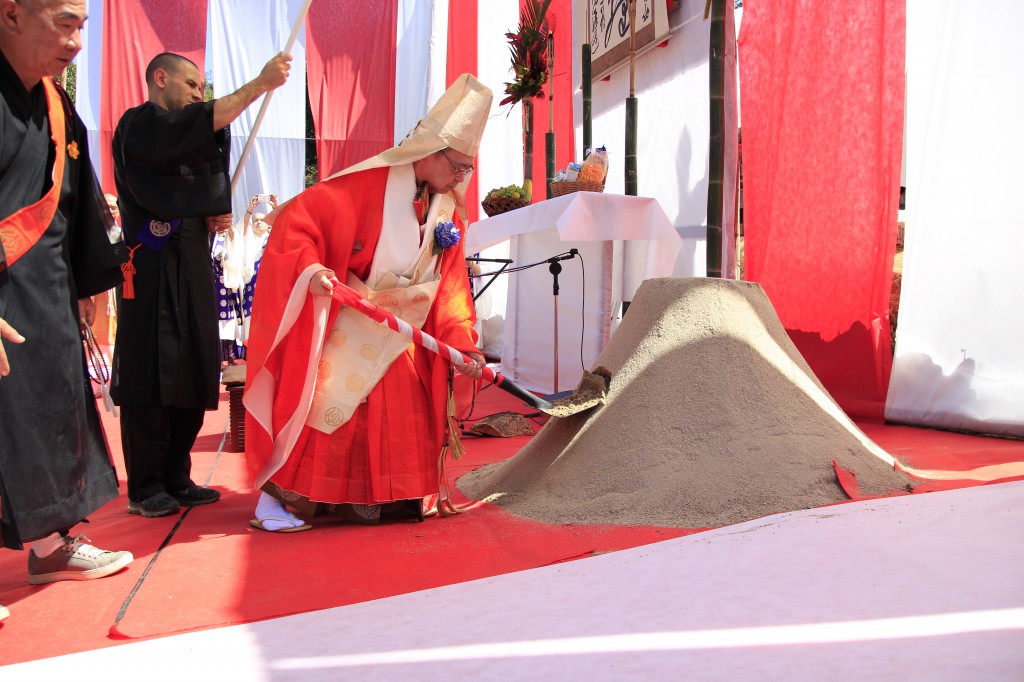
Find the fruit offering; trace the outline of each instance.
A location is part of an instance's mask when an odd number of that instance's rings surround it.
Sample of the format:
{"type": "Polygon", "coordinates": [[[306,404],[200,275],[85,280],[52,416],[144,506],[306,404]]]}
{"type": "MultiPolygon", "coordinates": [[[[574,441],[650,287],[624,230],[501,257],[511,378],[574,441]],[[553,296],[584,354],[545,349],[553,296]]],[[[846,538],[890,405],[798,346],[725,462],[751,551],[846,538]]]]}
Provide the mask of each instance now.
{"type": "Polygon", "coordinates": [[[486,199],[490,200],[503,198],[520,199],[530,200],[530,187],[531,181],[525,180],[523,186],[513,184],[503,187],[490,190],[486,196],[486,199]]]}

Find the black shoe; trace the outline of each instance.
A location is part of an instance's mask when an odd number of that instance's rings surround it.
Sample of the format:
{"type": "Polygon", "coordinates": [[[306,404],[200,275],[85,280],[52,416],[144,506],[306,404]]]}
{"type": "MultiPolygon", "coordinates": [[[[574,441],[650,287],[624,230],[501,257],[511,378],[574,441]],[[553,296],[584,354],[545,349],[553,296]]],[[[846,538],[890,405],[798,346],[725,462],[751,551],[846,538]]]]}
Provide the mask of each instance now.
{"type": "Polygon", "coordinates": [[[133,514],[139,514],[148,518],[164,516],[180,511],[181,504],[165,492],[161,492],[141,502],[129,501],[128,508],[128,513],[133,514]]]}
{"type": "Polygon", "coordinates": [[[219,500],[220,496],[220,492],[209,488],[201,487],[193,483],[186,488],[170,494],[181,506],[191,507],[204,505],[213,503],[219,500]]]}

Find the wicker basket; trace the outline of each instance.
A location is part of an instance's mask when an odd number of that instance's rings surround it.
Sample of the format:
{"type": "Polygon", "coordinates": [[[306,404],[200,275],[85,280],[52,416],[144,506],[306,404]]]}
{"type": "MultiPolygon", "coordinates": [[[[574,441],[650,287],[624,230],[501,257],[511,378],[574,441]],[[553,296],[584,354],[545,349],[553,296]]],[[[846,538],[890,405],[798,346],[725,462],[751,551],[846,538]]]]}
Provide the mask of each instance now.
{"type": "Polygon", "coordinates": [[[604,183],[569,181],[557,181],[550,183],[551,194],[555,196],[559,196],[580,191],[603,192],[604,188],[604,183]]]}
{"type": "Polygon", "coordinates": [[[526,206],[530,203],[527,199],[523,198],[499,197],[494,199],[486,199],[481,202],[482,207],[487,215],[492,217],[500,214],[526,206]]]}

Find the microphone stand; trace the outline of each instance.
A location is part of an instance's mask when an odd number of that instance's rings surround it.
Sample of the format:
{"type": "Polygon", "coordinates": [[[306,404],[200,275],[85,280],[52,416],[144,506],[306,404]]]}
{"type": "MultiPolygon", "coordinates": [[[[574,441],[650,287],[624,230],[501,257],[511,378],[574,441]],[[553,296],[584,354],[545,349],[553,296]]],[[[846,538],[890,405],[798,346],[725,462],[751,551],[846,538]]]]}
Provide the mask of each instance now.
{"type": "Polygon", "coordinates": [[[472,296],[474,303],[494,281],[500,275],[514,262],[512,259],[498,259],[475,257],[466,257],[465,261],[479,263],[483,262],[494,263],[502,263],[501,267],[495,272],[476,274],[470,273],[470,279],[475,277],[481,278],[486,276],[490,278],[482,288],[472,296]]]}
{"type": "Polygon", "coordinates": [[[568,255],[552,257],[547,260],[549,264],[549,271],[553,277],[553,309],[554,313],[553,328],[554,338],[553,361],[553,394],[559,393],[559,335],[558,312],[558,298],[559,292],[558,275],[562,272],[562,267],[559,261],[573,259],[578,253],[578,249],[570,249],[568,255]]]}

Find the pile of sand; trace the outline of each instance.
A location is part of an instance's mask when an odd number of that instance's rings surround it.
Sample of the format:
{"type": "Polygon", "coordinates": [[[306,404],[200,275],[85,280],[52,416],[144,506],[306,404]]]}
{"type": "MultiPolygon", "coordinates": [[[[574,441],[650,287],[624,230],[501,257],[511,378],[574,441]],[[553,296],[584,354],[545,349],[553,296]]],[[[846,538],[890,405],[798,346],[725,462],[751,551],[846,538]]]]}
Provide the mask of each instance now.
{"type": "Polygon", "coordinates": [[[849,499],[838,483],[832,460],[855,474],[865,495],[886,495],[909,490],[910,479],[893,469],[893,460],[851,422],[823,388],[789,338],[761,287],[757,284],[708,278],[668,278],[648,280],[640,287],[622,323],[595,364],[611,370],[612,378],[605,404],[586,413],[550,421],[513,458],[466,474],[457,484],[467,496],[499,505],[518,515],[550,523],[603,523],[698,528],[728,525],[779,512],[823,506],[849,499]]]}

